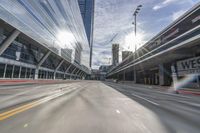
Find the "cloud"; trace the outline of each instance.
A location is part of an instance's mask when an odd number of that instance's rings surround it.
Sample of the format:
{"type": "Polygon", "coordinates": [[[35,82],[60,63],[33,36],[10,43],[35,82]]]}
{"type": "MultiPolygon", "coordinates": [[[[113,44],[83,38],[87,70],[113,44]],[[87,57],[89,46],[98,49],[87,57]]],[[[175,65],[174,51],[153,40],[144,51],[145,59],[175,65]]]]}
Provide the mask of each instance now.
{"type": "Polygon", "coordinates": [[[158,4],[153,7],[153,10],[158,10],[167,6],[172,3],[174,3],[178,1],[179,0],[164,0],[164,1],[158,4]]]}
{"type": "Polygon", "coordinates": [[[172,15],[172,21],[174,21],[186,12],[186,10],[179,10],[181,11],[174,12],[172,15]]]}

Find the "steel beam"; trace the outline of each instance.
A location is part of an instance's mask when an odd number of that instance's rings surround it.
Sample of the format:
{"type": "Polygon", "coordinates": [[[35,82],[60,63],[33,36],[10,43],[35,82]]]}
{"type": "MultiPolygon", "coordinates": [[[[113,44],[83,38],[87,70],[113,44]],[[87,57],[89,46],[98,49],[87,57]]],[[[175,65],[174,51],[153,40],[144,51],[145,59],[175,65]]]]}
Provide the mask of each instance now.
{"type": "Polygon", "coordinates": [[[0,50],[0,55],[4,54],[3,53],[10,45],[16,38],[20,33],[20,31],[19,31],[16,29],[15,29],[10,36],[5,39],[1,45],[0,50]]]}
{"type": "Polygon", "coordinates": [[[77,69],[76,66],[70,74],[72,74],[70,76],[70,80],[71,78],[72,77],[74,72],[76,69],[77,69]]]}
{"type": "Polygon", "coordinates": [[[57,71],[63,63],[64,61],[65,60],[61,60],[59,64],[57,66],[54,72],[54,79],[56,79],[56,73],[57,71]]]}
{"type": "Polygon", "coordinates": [[[38,68],[41,66],[48,57],[50,55],[51,51],[48,51],[42,58],[37,65],[38,68]]]}

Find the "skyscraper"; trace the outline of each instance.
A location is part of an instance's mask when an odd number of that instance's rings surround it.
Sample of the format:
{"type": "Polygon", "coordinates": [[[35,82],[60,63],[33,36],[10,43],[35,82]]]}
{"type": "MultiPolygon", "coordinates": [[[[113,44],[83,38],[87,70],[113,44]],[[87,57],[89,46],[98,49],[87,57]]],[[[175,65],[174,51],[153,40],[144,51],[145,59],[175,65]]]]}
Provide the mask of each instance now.
{"type": "Polygon", "coordinates": [[[90,65],[91,67],[92,57],[92,51],[93,35],[93,31],[94,15],[94,10],[95,0],[78,0],[79,5],[80,9],[84,24],[86,33],[90,47],[90,65]]]}
{"type": "Polygon", "coordinates": [[[119,63],[119,44],[113,44],[112,47],[112,65],[115,66],[119,63]]]}

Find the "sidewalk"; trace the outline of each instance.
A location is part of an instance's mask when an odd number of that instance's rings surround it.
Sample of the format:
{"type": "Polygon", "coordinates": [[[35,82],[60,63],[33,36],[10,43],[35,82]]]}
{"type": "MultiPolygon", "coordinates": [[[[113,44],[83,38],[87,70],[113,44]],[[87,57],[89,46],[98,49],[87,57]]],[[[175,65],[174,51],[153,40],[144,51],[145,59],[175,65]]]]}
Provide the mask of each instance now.
{"type": "MultiPolygon", "coordinates": [[[[122,84],[124,84],[132,86],[133,85],[137,87],[137,86],[139,87],[143,87],[151,89],[156,89],[161,91],[170,92],[174,92],[172,87],[170,86],[166,86],[152,85],[136,84],[132,82],[128,81],[120,81],[117,83],[122,84]]],[[[180,89],[176,91],[175,92],[175,93],[180,94],[186,94],[191,95],[200,96],[200,87],[199,89],[183,88],[181,89],[180,89]]]]}

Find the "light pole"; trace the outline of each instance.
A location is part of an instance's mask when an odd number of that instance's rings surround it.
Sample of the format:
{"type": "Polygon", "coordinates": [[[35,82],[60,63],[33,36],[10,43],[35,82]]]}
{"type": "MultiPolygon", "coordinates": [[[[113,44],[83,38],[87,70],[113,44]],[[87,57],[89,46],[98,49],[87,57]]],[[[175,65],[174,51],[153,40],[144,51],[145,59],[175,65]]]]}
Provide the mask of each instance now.
{"type": "MultiPolygon", "coordinates": [[[[137,24],[136,26],[137,22],[137,18],[136,20],[137,16],[138,12],[139,14],[140,9],[142,6],[143,5],[138,5],[133,14],[134,18],[134,22],[131,24],[133,24],[135,29],[134,28],[135,34],[135,40],[136,38],[137,33],[136,35],[137,28],[137,24]]],[[[138,83],[136,81],[137,76],[135,75],[137,75],[136,72],[135,65],[134,68],[134,83],[138,83]]],[[[135,44],[135,49],[134,54],[135,52],[134,57],[135,61],[136,60],[136,56],[137,56],[136,52],[137,48],[137,44],[135,44]]],[[[136,41],[136,43],[137,43],[137,42],[136,41]]]]}
{"type": "MultiPolygon", "coordinates": [[[[133,14],[134,18],[134,22],[131,23],[134,25],[135,38],[136,40],[137,32],[136,34],[137,30],[137,15],[139,12],[142,6],[143,5],[138,5],[133,14]]],[[[134,50],[135,54],[135,58],[136,60],[136,56],[137,44],[135,44],[135,52],[134,50]]]]}

